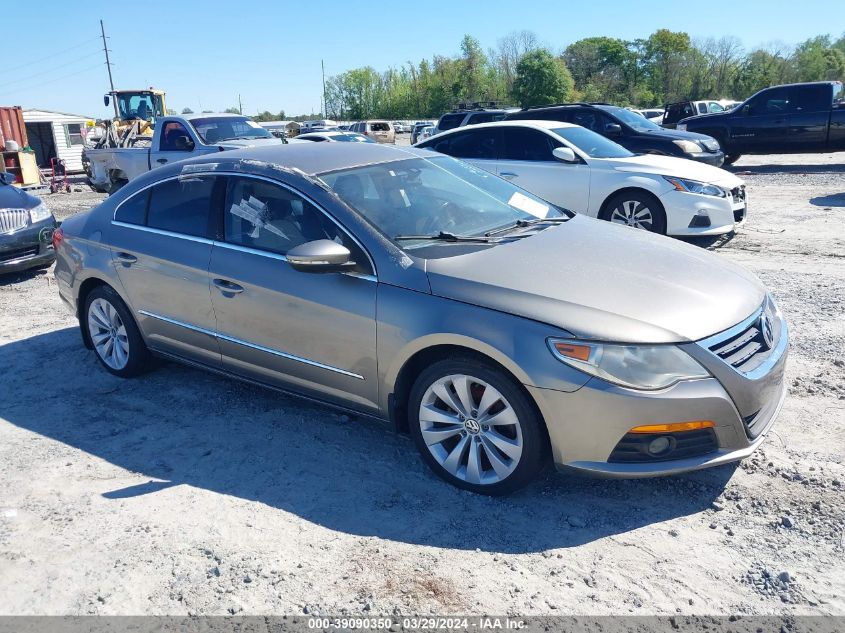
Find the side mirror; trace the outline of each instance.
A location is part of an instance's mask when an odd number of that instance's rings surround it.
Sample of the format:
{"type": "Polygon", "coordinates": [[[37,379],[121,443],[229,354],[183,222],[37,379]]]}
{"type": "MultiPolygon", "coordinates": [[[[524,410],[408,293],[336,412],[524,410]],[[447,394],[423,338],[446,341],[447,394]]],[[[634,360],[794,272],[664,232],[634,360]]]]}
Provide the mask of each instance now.
{"type": "Polygon", "coordinates": [[[104,105],[107,107],[109,105],[110,101],[109,95],[104,95],[103,99],[104,105]]]}
{"type": "Polygon", "coordinates": [[[610,123],[605,125],[605,135],[609,137],[616,137],[621,136],[622,132],[622,127],[618,124],[610,123]]]}
{"type": "Polygon", "coordinates": [[[16,177],[14,173],[8,172],[2,172],[0,175],[0,183],[7,185],[13,185],[16,181],[16,177]]]}
{"type": "Polygon", "coordinates": [[[193,141],[187,136],[178,136],[174,141],[174,145],[177,150],[184,151],[192,151],[195,146],[193,141]]]}
{"type": "Polygon", "coordinates": [[[301,272],[310,272],[321,273],[340,272],[353,269],[357,264],[350,260],[351,254],[346,247],[331,240],[321,239],[308,242],[295,247],[287,252],[286,258],[291,267],[301,272]]]}
{"type": "Polygon", "coordinates": [[[571,148],[567,147],[558,147],[553,150],[552,154],[555,159],[561,162],[570,164],[579,162],[577,157],[575,153],[571,148]]]}

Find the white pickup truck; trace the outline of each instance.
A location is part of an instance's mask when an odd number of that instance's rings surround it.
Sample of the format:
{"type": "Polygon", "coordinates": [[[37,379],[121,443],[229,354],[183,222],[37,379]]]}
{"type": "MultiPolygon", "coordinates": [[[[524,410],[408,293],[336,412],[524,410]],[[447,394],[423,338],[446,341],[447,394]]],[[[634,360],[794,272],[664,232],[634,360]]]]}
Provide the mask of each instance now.
{"type": "Polygon", "coordinates": [[[285,144],[285,140],[274,137],[271,133],[245,116],[234,114],[202,114],[165,116],[156,120],[153,138],[142,146],[111,148],[85,148],[86,169],[92,186],[96,189],[109,192],[115,191],[129,181],[142,174],[161,165],[209,153],[267,144],[285,144]]]}

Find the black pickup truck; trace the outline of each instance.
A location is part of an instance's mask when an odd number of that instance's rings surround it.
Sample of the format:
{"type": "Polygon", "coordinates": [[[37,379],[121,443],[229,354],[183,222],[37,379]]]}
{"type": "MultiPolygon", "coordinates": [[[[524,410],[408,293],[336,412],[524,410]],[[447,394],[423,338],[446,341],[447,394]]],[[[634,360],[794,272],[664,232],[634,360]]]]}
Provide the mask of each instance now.
{"type": "Polygon", "coordinates": [[[696,116],[684,119],[678,123],[677,129],[706,134],[716,139],[726,154],[725,163],[732,164],[743,154],[803,153],[845,151],[845,107],[842,82],[829,81],[776,86],[761,90],[734,108],[725,112],[696,116]]]}

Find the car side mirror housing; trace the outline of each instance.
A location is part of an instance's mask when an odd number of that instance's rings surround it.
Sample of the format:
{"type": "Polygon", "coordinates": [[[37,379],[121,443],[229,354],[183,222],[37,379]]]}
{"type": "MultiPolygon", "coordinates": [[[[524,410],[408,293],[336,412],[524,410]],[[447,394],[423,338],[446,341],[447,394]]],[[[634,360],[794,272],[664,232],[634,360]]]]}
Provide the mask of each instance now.
{"type": "Polygon", "coordinates": [[[291,267],[301,272],[323,273],[340,272],[351,270],[357,265],[351,258],[351,253],[346,247],[331,240],[321,239],[304,243],[293,248],[287,252],[286,258],[291,267]]]}
{"type": "Polygon", "coordinates": [[[609,137],[617,137],[622,135],[622,128],[620,124],[609,123],[605,125],[605,135],[609,137]]]}
{"type": "Polygon", "coordinates": [[[555,159],[561,162],[570,164],[578,162],[578,158],[575,153],[571,148],[567,147],[558,147],[553,150],[552,154],[555,159]]]}
{"type": "Polygon", "coordinates": [[[0,175],[0,183],[7,185],[11,185],[16,182],[16,178],[14,174],[10,172],[2,172],[0,175]]]}
{"type": "Polygon", "coordinates": [[[105,106],[107,107],[109,105],[110,101],[109,95],[104,95],[103,99],[104,105],[105,106]]]}
{"type": "Polygon", "coordinates": [[[184,151],[192,151],[195,146],[194,142],[187,136],[178,136],[174,141],[174,145],[177,150],[184,151]]]}

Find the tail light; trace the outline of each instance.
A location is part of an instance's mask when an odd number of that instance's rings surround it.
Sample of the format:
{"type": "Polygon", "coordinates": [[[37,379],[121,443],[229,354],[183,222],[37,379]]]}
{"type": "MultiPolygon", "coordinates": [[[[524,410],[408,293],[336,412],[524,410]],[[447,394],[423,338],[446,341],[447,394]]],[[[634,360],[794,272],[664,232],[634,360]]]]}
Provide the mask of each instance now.
{"type": "Polygon", "coordinates": [[[60,228],[58,228],[53,231],[52,238],[52,244],[54,249],[57,250],[63,239],[63,230],[60,228]]]}

